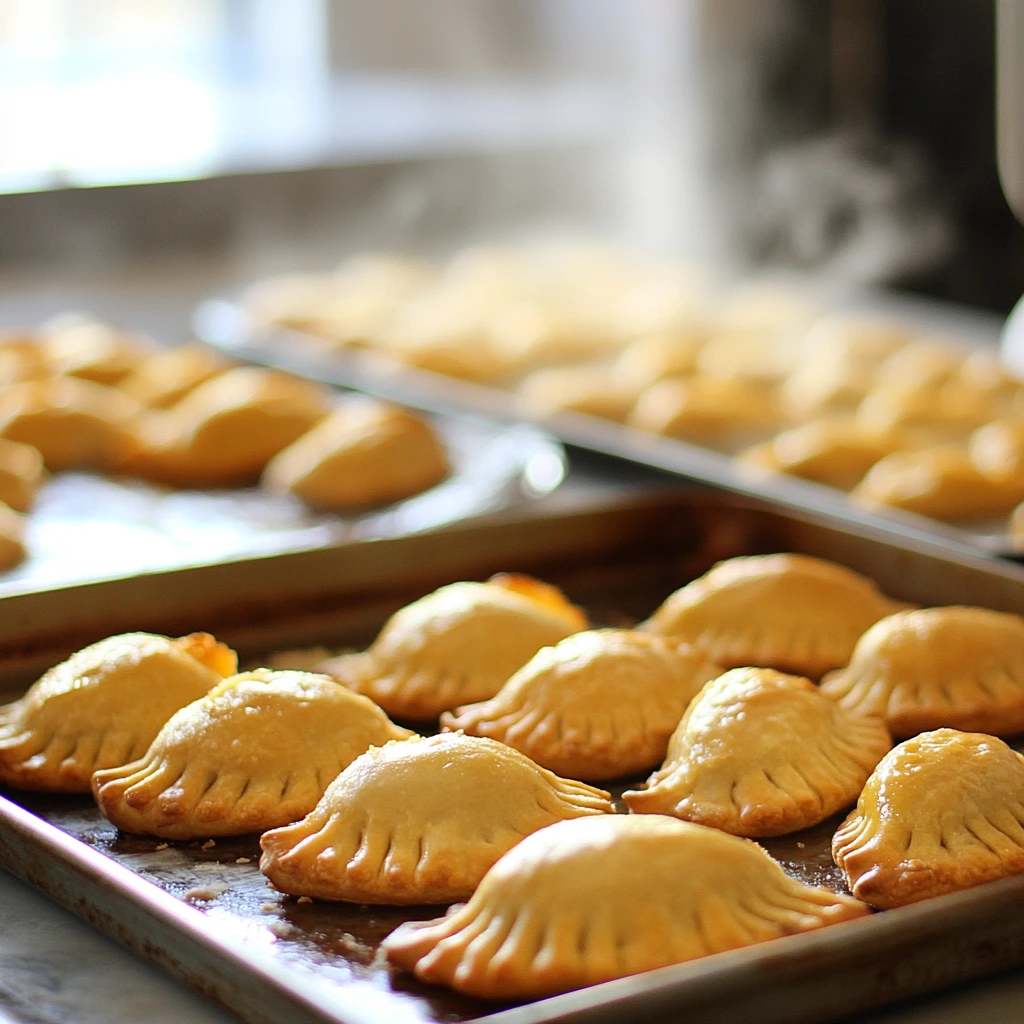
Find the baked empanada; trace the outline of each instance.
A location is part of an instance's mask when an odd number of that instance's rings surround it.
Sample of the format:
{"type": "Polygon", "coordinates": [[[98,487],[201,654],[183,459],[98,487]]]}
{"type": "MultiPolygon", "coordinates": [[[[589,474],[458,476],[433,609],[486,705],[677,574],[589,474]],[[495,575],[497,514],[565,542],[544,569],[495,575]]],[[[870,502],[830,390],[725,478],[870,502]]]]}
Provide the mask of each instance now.
{"type": "Polygon", "coordinates": [[[459,582],[441,588],[393,614],[366,653],[344,655],[324,662],[316,668],[331,675],[351,689],[370,697],[392,716],[427,721],[460,704],[485,700],[496,694],[511,676],[541,649],[587,627],[585,613],[569,603],[557,588],[522,575],[500,574],[485,583],[459,582]]]}
{"type": "Polygon", "coordinates": [[[669,739],[689,703],[704,683],[722,671],[701,652],[680,643],[632,631],[607,629],[581,632],[539,652],[488,701],[464,706],[441,716],[442,728],[501,740],[559,775],[597,780],[616,778],[652,767],[664,758],[669,739]]]}
{"type": "Polygon", "coordinates": [[[149,354],[148,345],[139,337],[111,325],[80,314],[69,314],[57,318],[41,328],[41,350],[51,373],[71,376],[106,385],[114,385],[131,373],[149,354]]]}
{"type": "Polygon", "coordinates": [[[741,453],[738,458],[741,465],[784,473],[843,489],[852,488],[877,461],[892,452],[911,445],[913,439],[897,430],[887,435],[865,433],[852,417],[827,417],[781,432],[773,438],[741,453]]]}
{"type": "Polygon", "coordinates": [[[445,985],[471,996],[517,1000],[545,996],[864,916],[870,911],[862,902],[794,881],[755,843],[704,827],[658,815],[605,815],[556,823],[525,838],[491,868],[468,903],[455,907],[439,920],[404,923],[383,941],[388,959],[425,982],[445,985]]]}
{"type": "Polygon", "coordinates": [[[271,458],[302,435],[329,412],[327,392],[319,385],[276,371],[255,367],[234,367],[197,386],[169,410],[151,412],[139,425],[137,449],[122,465],[122,470],[163,482],[183,486],[230,486],[255,480],[271,458]]]}
{"type": "Polygon", "coordinates": [[[521,405],[528,415],[541,417],[567,411],[582,413],[617,422],[624,421],[635,403],[639,390],[630,387],[607,366],[585,364],[547,368],[534,371],[520,382],[518,393],[521,405]]]}
{"type": "Polygon", "coordinates": [[[894,736],[903,737],[945,726],[1006,736],[1024,732],[1024,617],[967,606],[948,606],[896,613],[875,624],[859,639],[849,665],[829,674],[822,681],[822,691],[853,712],[883,716],[894,736]]]}
{"type": "Polygon", "coordinates": [[[85,468],[106,469],[117,465],[134,444],[132,425],[141,410],[138,403],[117,389],[72,377],[56,377],[41,381],[29,381],[6,386],[0,394],[0,437],[35,447],[40,453],[47,468],[54,471],[85,468]]]}
{"type": "Polygon", "coordinates": [[[349,765],[329,787],[317,807],[300,822],[266,833],[260,840],[264,851],[260,867],[278,890],[294,894],[366,904],[447,904],[468,898],[492,864],[525,836],[559,820],[614,812],[608,793],[579,782],[560,778],[505,744],[460,733],[445,733],[427,739],[413,738],[372,748],[349,765]]]}
{"type": "Polygon", "coordinates": [[[161,728],[176,710],[199,698],[236,669],[236,654],[206,633],[197,633],[174,640],[153,634],[135,633],[111,637],[85,648],[44,674],[21,699],[0,709],[0,781],[16,788],[65,792],[89,792],[91,774],[98,769],[118,766],[142,755],[161,728]]]}
{"type": "Polygon", "coordinates": [[[892,744],[883,721],[847,711],[820,693],[810,680],[761,668],[736,668],[707,683],[688,708],[670,740],[666,760],[642,790],[625,792],[624,799],[632,812],[668,814],[750,838],[780,835],[812,826],[854,802],[871,772],[892,744]]]}
{"type": "Polygon", "coordinates": [[[119,382],[118,386],[148,408],[165,409],[174,405],[192,390],[228,369],[231,365],[224,357],[201,344],[185,344],[152,354],[142,361],[130,375],[119,382]]]}
{"type": "Polygon", "coordinates": [[[886,598],[870,580],[838,564],[796,553],[737,557],[718,563],[703,576],[670,595],[640,629],[661,636],[674,637],[706,650],[711,659],[728,668],[746,666],[770,667],[816,679],[829,670],[847,664],[859,636],[876,621],[906,606],[886,598]]]}
{"type": "Polygon", "coordinates": [[[381,709],[365,698],[349,692],[328,677],[310,673],[259,669],[227,678],[202,698],[181,709],[165,723],[142,758],[93,775],[92,789],[102,814],[124,831],[176,839],[246,834],[286,825],[310,813],[336,775],[371,746],[412,735],[389,721],[381,709]]]}
{"type": "Polygon", "coordinates": [[[337,409],[268,462],[262,477],[262,486],[272,491],[293,493],[311,505],[334,511],[382,504],[406,498],[432,487],[448,476],[450,469],[444,444],[428,420],[401,409],[378,402],[351,402],[337,409]]]}
{"type": "Polygon", "coordinates": [[[987,476],[1002,479],[1024,479],[1024,418],[1007,418],[995,420],[977,429],[968,440],[968,449],[971,460],[978,469],[987,476]]]}
{"type": "Polygon", "coordinates": [[[841,867],[855,896],[880,909],[892,908],[1024,872],[1024,758],[994,736],[940,728],[904,741],[886,755],[868,780],[858,804],[834,836],[832,850],[836,863],[841,867]]]}
{"type": "Polygon", "coordinates": [[[1024,477],[1003,479],[986,475],[972,462],[965,449],[957,445],[947,444],[891,454],[876,463],[850,495],[856,502],[870,509],[891,507],[950,522],[988,519],[1006,515],[1024,496],[1024,477]]]}
{"type": "Polygon", "coordinates": [[[628,387],[638,393],[660,380],[670,377],[681,377],[695,372],[697,355],[710,334],[708,326],[696,324],[690,329],[648,335],[637,339],[624,348],[614,364],[614,373],[628,387]]]}

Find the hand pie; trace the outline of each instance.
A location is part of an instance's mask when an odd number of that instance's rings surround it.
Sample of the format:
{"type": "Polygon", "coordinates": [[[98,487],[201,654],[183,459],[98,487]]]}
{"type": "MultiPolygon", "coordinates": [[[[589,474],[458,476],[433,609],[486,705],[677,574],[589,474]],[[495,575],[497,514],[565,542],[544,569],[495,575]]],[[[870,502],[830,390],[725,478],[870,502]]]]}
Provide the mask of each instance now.
{"type": "Polygon", "coordinates": [[[145,406],[154,409],[165,409],[174,405],[195,388],[225,371],[231,364],[216,352],[201,344],[186,344],[152,354],[142,361],[130,375],[119,382],[119,387],[145,406]]]}
{"type": "Polygon", "coordinates": [[[626,630],[595,630],[579,633],[537,653],[491,700],[462,707],[441,716],[442,728],[497,739],[517,749],[545,767],[563,776],[598,780],[615,778],[652,767],[664,758],[669,738],[689,703],[704,683],[722,671],[700,652],[664,639],[626,630]]]}
{"type": "Polygon", "coordinates": [[[175,640],[142,632],[111,637],[85,648],[47,672],[19,700],[0,709],[0,781],[18,788],[64,792],[89,792],[91,774],[98,769],[121,765],[142,755],[172,713],[204,695],[237,667],[235,653],[203,632],[175,640]]]}
{"type": "Polygon", "coordinates": [[[432,487],[449,475],[449,463],[443,443],[427,420],[398,408],[370,401],[349,403],[337,409],[269,461],[261,479],[264,487],[273,491],[294,493],[312,506],[333,510],[342,510],[382,504],[406,498],[432,487]]]}
{"type": "Polygon", "coordinates": [[[996,415],[999,411],[988,393],[957,378],[940,384],[930,384],[922,380],[882,377],[880,382],[866,395],[858,407],[855,418],[866,432],[887,435],[896,430],[916,432],[921,440],[932,441],[961,438],[996,415]]]}
{"type": "Polygon", "coordinates": [[[706,326],[695,325],[689,329],[652,334],[637,339],[624,348],[614,364],[615,375],[630,389],[639,392],[665,378],[686,376],[695,372],[697,355],[709,336],[709,330],[706,326]]]}
{"type": "Polygon", "coordinates": [[[0,437],[35,447],[40,453],[47,468],[52,471],[88,468],[109,468],[117,464],[132,444],[132,425],[140,411],[138,404],[127,395],[114,388],[71,377],[56,377],[44,381],[19,383],[5,387],[0,395],[0,437]]]}
{"type": "Polygon", "coordinates": [[[845,490],[853,487],[878,460],[894,451],[911,445],[911,438],[899,432],[887,436],[865,433],[852,417],[826,417],[789,429],[739,455],[740,464],[754,466],[811,480],[845,490]]]}
{"type": "Polygon", "coordinates": [[[832,852],[855,896],[880,909],[892,908],[1024,872],[1024,758],[994,736],[940,728],[904,741],[886,755],[868,780],[857,806],[833,837],[832,852]]]}
{"type": "Polygon", "coordinates": [[[527,837],[493,865],[467,904],[453,907],[443,919],[404,923],[383,941],[388,960],[428,983],[443,984],[472,997],[514,999],[542,997],[865,916],[869,908],[856,900],[794,881],[757,844],[718,831],[658,815],[606,815],[556,823],[527,837]]]}
{"type": "Polygon", "coordinates": [[[283,826],[311,812],[332,780],[352,761],[371,746],[412,735],[391,722],[371,701],[345,690],[328,677],[309,673],[259,669],[225,679],[204,697],[181,709],[166,722],[142,758],[93,775],[92,788],[102,814],[124,831],[176,839],[245,834],[283,826]]]}
{"type": "Polygon", "coordinates": [[[329,410],[326,391],[320,386],[279,372],[255,367],[235,367],[199,385],[168,411],[151,413],[140,425],[138,451],[122,466],[125,471],[178,486],[231,486],[257,479],[267,462],[317,423],[329,410]]]}
{"type": "Polygon", "coordinates": [[[354,691],[367,695],[394,717],[418,720],[433,720],[442,712],[463,703],[485,700],[497,693],[508,679],[543,647],[551,645],[587,626],[585,615],[567,601],[557,588],[517,574],[499,574],[486,583],[460,582],[445,586],[393,614],[367,652],[343,656],[323,662],[317,670],[330,674],[354,691]]]}
{"type": "Polygon", "coordinates": [[[567,411],[581,413],[618,422],[624,422],[634,403],[639,392],[628,387],[609,367],[587,364],[539,369],[530,374],[519,384],[518,393],[522,406],[529,415],[541,417],[567,411]]]}
{"type": "Polygon", "coordinates": [[[678,638],[705,650],[710,658],[726,667],[754,666],[769,667],[817,679],[826,671],[847,664],[859,637],[871,624],[905,606],[883,596],[871,581],[835,563],[797,554],[777,554],[734,558],[718,563],[709,572],[669,596],[640,629],[662,636],[678,638]]]}
{"type": "Polygon", "coordinates": [[[298,823],[266,833],[260,840],[264,853],[259,867],[279,891],[358,903],[407,905],[449,903],[467,899],[496,860],[527,835],[558,820],[614,812],[608,793],[583,783],[559,778],[507,745],[487,739],[448,733],[425,739],[417,737],[372,748],[347,767],[330,786],[315,809],[298,823]]]}
{"type": "Polygon", "coordinates": [[[29,510],[39,489],[48,478],[42,456],[37,448],[32,446],[0,438],[0,501],[18,512],[25,512],[29,510]]]}
{"type": "Polygon", "coordinates": [[[987,476],[973,463],[964,448],[949,444],[891,454],[878,462],[851,493],[853,500],[870,509],[890,507],[950,522],[986,519],[1006,515],[1024,496],[1024,479],[1003,479],[987,476]]]}
{"type": "Polygon", "coordinates": [[[975,607],[951,606],[896,613],[873,625],[858,641],[849,665],[824,677],[821,691],[853,712],[883,716],[894,736],[903,737],[944,726],[1008,736],[1024,732],[1024,617],[975,607]]]}
{"type": "Polygon", "coordinates": [[[52,373],[76,377],[106,385],[115,385],[132,372],[149,354],[147,346],[137,336],[86,316],[71,314],[57,318],[42,327],[41,350],[52,373]]]}
{"type": "Polygon", "coordinates": [[[778,427],[778,416],[771,397],[764,389],[745,381],[692,378],[667,378],[656,383],[641,394],[628,420],[629,424],[640,429],[696,443],[728,450],[755,434],[778,427]]]}
{"type": "Polygon", "coordinates": [[[643,790],[626,792],[623,798],[633,813],[665,813],[750,838],[779,835],[811,827],[856,800],[869,774],[892,745],[883,721],[847,711],[820,693],[809,680],[768,669],[737,668],[708,683],[690,705],[670,741],[665,765],[653,774],[643,790]]]}
{"type": "Polygon", "coordinates": [[[981,427],[972,434],[968,443],[970,459],[977,468],[987,476],[1000,479],[1024,479],[1024,418],[998,419],[981,427]]]}

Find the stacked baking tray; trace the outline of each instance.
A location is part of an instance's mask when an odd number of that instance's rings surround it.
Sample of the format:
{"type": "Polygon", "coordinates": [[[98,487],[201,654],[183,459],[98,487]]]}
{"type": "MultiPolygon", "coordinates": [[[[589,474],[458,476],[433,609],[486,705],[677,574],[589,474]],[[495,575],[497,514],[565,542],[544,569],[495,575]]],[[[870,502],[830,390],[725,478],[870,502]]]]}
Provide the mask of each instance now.
{"type": "MultiPolygon", "coordinates": [[[[500,1006],[462,999],[393,973],[378,954],[379,939],[406,918],[435,916],[437,908],[387,909],[299,902],[267,888],[257,869],[258,837],[174,844],[124,836],[103,821],[85,797],[10,796],[0,802],[0,863],[249,1021],[370,1022],[490,1020],[510,1024],[550,1021],[808,1021],[829,1019],[1024,960],[1024,877],[1013,878],[897,910],[524,1005],[500,1006]]],[[[506,570],[528,572],[558,584],[599,623],[624,624],[650,612],[666,594],[722,558],[746,553],[792,551],[832,559],[870,576],[893,597],[925,604],[967,603],[1024,613],[1024,568],[933,539],[905,536],[819,512],[798,512],[704,488],[673,488],[590,502],[557,512],[521,507],[493,520],[456,525],[441,532],[272,555],[5,598],[0,619],[0,682],[12,693],[71,650],[105,635],[136,628],[174,634],[204,628],[237,648],[245,661],[284,647],[321,643],[333,646],[365,643],[391,611],[440,584],[506,570]]],[[[766,844],[788,872],[817,884],[836,885],[839,880],[827,852],[833,819],[817,829],[766,844]]]]}

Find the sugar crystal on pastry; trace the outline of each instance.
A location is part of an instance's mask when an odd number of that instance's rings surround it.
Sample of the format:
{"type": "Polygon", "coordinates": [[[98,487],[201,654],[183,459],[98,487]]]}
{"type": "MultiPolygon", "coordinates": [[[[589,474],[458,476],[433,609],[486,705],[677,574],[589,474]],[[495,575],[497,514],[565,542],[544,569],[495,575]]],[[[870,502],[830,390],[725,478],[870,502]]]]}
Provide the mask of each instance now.
{"type": "Polygon", "coordinates": [[[895,736],[902,737],[945,726],[1006,736],[1024,732],[1024,619],[1019,615],[966,606],[947,606],[900,612],[879,621],[860,638],[848,666],[830,673],[822,681],[822,691],[853,712],[883,716],[895,736]]]}
{"type": "Polygon", "coordinates": [[[120,767],[95,773],[92,788],[101,812],[123,831],[175,839],[244,834],[282,826],[302,817],[315,807],[328,785],[348,764],[371,746],[412,735],[394,724],[369,700],[345,689],[326,676],[302,672],[260,669],[226,678],[204,697],[184,707],[167,721],[142,757],[120,767]]]}
{"type": "Polygon", "coordinates": [[[202,632],[174,640],[153,634],[137,633],[113,636],[81,650],[43,675],[21,699],[0,709],[0,781],[18,788],[87,793],[94,770],[121,765],[143,754],[160,729],[176,710],[203,696],[237,667],[235,653],[202,632]]]}
{"type": "Polygon", "coordinates": [[[350,764],[332,783],[315,809],[301,821],[263,834],[261,869],[278,889],[292,894],[359,903],[410,904],[450,903],[468,898],[493,862],[527,835],[560,819],[613,813],[608,793],[580,782],[559,778],[504,743],[447,732],[424,740],[417,737],[372,748],[350,764]]]}
{"type": "Polygon", "coordinates": [[[833,837],[832,852],[855,896],[880,909],[893,908],[1024,872],[1024,758],[997,737],[945,728],[921,734],[900,744],[884,757],[867,782],[856,807],[833,837]]]}
{"type": "Polygon", "coordinates": [[[324,662],[318,667],[358,693],[364,693],[395,717],[422,720],[435,718],[444,710],[493,696],[513,674],[539,650],[587,627],[585,616],[556,587],[519,574],[498,574],[485,583],[459,582],[438,589],[393,614],[367,652],[342,656],[324,662]]]}
{"type": "Polygon", "coordinates": [[[594,780],[609,779],[650,768],[664,758],[668,740],[689,703],[704,683],[722,671],[701,652],[682,644],[633,631],[605,629],[578,633],[537,653],[490,700],[461,707],[441,716],[443,728],[501,740],[560,775],[594,780]]]}
{"type": "Polygon", "coordinates": [[[756,844],[718,831],[658,815],[604,815],[556,823],[525,838],[491,868],[470,900],[439,920],[404,923],[382,943],[389,960],[427,983],[445,985],[467,995],[500,1000],[541,997],[860,917],[869,912],[859,901],[794,881],[756,844]]]}
{"type": "Polygon", "coordinates": [[[856,800],[870,772],[892,745],[883,720],[840,708],[807,679],[761,668],[736,668],[707,683],[688,708],[670,741],[666,761],[641,790],[624,793],[625,802],[633,812],[668,814],[750,838],[784,834],[813,826],[856,800]]]}
{"type": "Polygon", "coordinates": [[[770,667],[816,679],[826,671],[846,664],[860,635],[875,622],[903,606],[883,595],[872,581],[836,563],[795,553],[737,557],[718,563],[704,575],[671,594],[640,628],[655,635],[673,637],[704,649],[710,658],[726,667],[755,666],[770,667]]]}

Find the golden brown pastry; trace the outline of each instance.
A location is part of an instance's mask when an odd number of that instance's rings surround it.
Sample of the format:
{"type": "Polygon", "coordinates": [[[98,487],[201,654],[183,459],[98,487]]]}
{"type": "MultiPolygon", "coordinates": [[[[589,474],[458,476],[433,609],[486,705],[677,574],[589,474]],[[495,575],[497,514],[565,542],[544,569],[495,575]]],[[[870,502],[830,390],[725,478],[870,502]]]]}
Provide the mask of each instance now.
{"type": "Polygon", "coordinates": [[[119,386],[143,405],[155,409],[165,409],[174,405],[195,388],[228,369],[231,364],[217,353],[201,344],[185,344],[149,355],[126,377],[119,382],[119,386]]]}
{"type": "Polygon", "coordinates": [[[715,332],[703,345],[696,359],[696,371],[699,376],[723,380],[740,380],[763,386],[779,384],[798,364],[800,352],[799,340],[790,335],[744,330],[715,332]]]}
{"type": "Polygon", "coordinates": [[[779,392],[779,403],[785,415],[794,422],[823,415],[839,415],[853,413],[870,389],[874,376],[874,367],[843,351],[822,350],[817,352],[812,349],[781,385],[779,392]]]}
{"type": "Polygon", "coordinates": [[[770,667],[816,679],[829,670],[846,664],[860,635],[875,622],[905,606],[886,598],[870,580],[835,563],[798,554],[775,554],[732,558],[717,564],[703,576],[670,595],[640,629],[660,636],[674,637],[704,649],[712,659],[726,667],[755,666],[770,667]]]}
{"type": "Polygon", "coordinates": [[[365,698],[345,690],[328,677],[310,673],[259,669],[227,678],[208,693],[171,716],[141,758],[94,774],[91,787],[102,814],[124,831],[176,839],[246,834],[286,825],[310,813],[337,774],[371,746],[412,735],[389,721],[381,709],[365,698]]]}
{"type": "Polygon", "coordinates": [[[343,656],[323,662],[317,669],[330,674],[350,688],[369,697],[395,717],[426,721],[459,704],[488,699],[540,649],[588,626],[584,612],[569,603],[557,588],[518,574],[498,574],[485,583],[459,582],[441,588],[393,614],[367,652],[343,656]]]}
{"type": "Polygon", "coordinates": [[[0,781],[17,788],[63,792],[88,792],[93,771],[119,765],[142,755],[165,722],[176,710],[206,694],[213,686],[236,669],[236,654],[206,633],[196,633],[176,640],[144,632],[111,637],[85,648],[44,674],[21,699],[0,709],[0,781]]]}
{"type": "Polygon", "coordinates": [[[729,449],[748,440],[751,436],[777,428],[779,417],[772,398],[764,389],[747,381],[692,377],[688,378],[667,378],[653,385],[641,394],[628,419],[629,424],[640,429],[716,448],[729,449]]]}
{"type": "Polygon", "coordinates": [[[340,407],[278,454],[266,465],[261,484],[270,491],[293,493],[315,507],[338,511],[387,503],[412,496],[442,481],[451,471],[444,444],[428,420],[396,407],[370,401],[348,403],[340,407]]]}
{"type": "Polygon", "coordinates": [[[957,347],[925,338],[917,338],[903,345],[884,359],[879,366],[878,379],[883,382],[890,381],[900,384],[907,382],[929,389],[960,376],[967,352],[957,347]]]}
{"type": "Polygon", "coordinates": [[[114,388],[71,377],[57,377],[42,381],[32,381],[9,385],[0,394],[0,437],[35,447],[40,453],[47,468],[52,471],[85,468],[109,468],[117,463],[132,443],[132,424],[141,409],[133,399],[114,388]]]}
{"type": "Polygon", "coordinates": [[[869,908],[850,898],[793,881],[757,844],[715,830],[657,815],[605,815],[556,823],[529,836],[493,865],[470,900],[439,920],[405,923],[383,941],[388,960],[428,983],[441,984],[471,996],[500,999],[537,998],[864,916],[869,908]]]}
{"type": "Polygon", "coordinates": [[[25,517],[4,503],[0,502],[0,571],[5,571],[21,563],[28,556],[24,541],[25,527],[25,517]]]}
{"type": "Polygon", "coordinates": [[[977,429],[971,436],[968,443],[968,450],[971,461],[986,476],[1002,480],[1024,480],[1024,419],[1007,418],[993,421],[977,429]]]}
{"type": "Polygon", "coordinates": [[[52,374],[44,354],[44,350],[39,337],[27,334],[5,337],[0,334],[0,386],[27,381],[43,380],[52,374]]]}
{"type": "Polygon", "coordinates": [[[106,385],[114,385],[130,374],[148,355],[150,347],[137,336],[87,316],[71,314],[54,319],[40,329],[42,353],[52,373],[76,377],[106,385]]]}
{"type": "Polygon", "coordinates": [[[635,402],[638,391],[627,386],[621,378],[617,377],[612,367],[583,364],[539,369],[530,374],[519,384],[518,393],[521,405],[528,415],[541,417],[567,411],[582,413],[617,422],[624,422],[635,402]]]}
{"type": "Polygon", "coordinates": [[[950,522],[981,520],[1004,516],[1024,497],[1024,480],[1013,478],[1002,479],[986,475],[975,465],[964,448],[952,443],[890,454],[878,462],[851,493],[854,500],[868,509],[894,508],[950,522]]]}
{"type": "Polygon", "coordinates": [[[871,771],[892,744],[883,720],[843,709],[806,679],[761,668],[736,668],[707,683],[688,708],[670,740],[665,762],[641,790],[623,793],[632,812],[668,814],[750,838],[779,835],[811,827],[855,801],[871,771]]]}
{"type": "Polygon", "coordinates": [[[652,767],[664,758],[669,739],[691,699],[705,682],[720,673],[720,667],[686,645],[632,631],[611,629],[581,632],[537,653],[489,701],[463,706],[441,716],[442,728],[503,741],[559,775],[596,780],[612,779],[652,767]]]}
{"type": "Polygon", "coordinates": [[[260,869],[282,892],[356,903],[409,905],[451,903],[469,898],[491,865],[524,837],[558,820],[614,812],[608,792],[558,777],[507,745],[483,738],[447,733],[424,739],[417,737],[372,748],[354,761],[332,783],[314,810],[297,823],[263,835],[260,869]]]}
{"type": "Polygon", "coordinates": [[[637,339],[624,348],[614,364],[614,373],[626,386],[638,394],[644,389],[665,378],[686,376],[695,372],[697,355],[711,333],[706,326],[695,324],[689,329],[647,335],[637,339]]]}
{"type": "Polygon", "coordinates": [[[892,452],[911,445],[913,439],[897,430],[886,435],[866,433],[852,417],[833,416],[819,419],[784,431],[770,440],[748,449],[738,456],[740,465],[793,475],[846,490],[852,488],[877,461],[892,452]]]}
{"type": "Polygon", "coordinates": [[[25,512],[29,510],[39,489],[48,478],[42,456],[37,448],[32,446],[0,438],[0,501],[18,512],[25,512]]]}
{"type": "Polygon", "coordinates": [[[1024,872],[1024,758],[999,739],[983,734],[940,729],[904,741],[886,755],[868,780],[857,806],[834,836],[832,850],[836,863],[841,867],[855,896],[878,908],[888,909],[1024,872]]]}
{"type": "Polygon", "coordinates": [[[235,367],[196,387],[170,410],[151,413],[139,428],[139,450],[122,466],[126,471],[176,485],[195,486],[230,486],[255,480],[269,460],[321,420],[329,411],[328,397],[323,387],[276,371],[253,367],[235,367]]]}
{"type": "Polygon", "coordinates": [[[943,726],[1010,736],[1024,731],[1024,617],[964,605],[905,611],[890,616],[873,625],[858,641],[849,666],[828,674],[822,681],[822,691],[853,712],[883,716],[894,736],[903,737],[943,726]]]}
{"type": "Polygon", "coordinates": [[[921,442],[960,439],[998,414],[998,408],[988,393],[957,378],[941,383],[930,383],[924,380],[883,378],[866,395],[857,408],[857,421],[865,432],[888,436],[894,431],[914,432],[921,442]]]}

